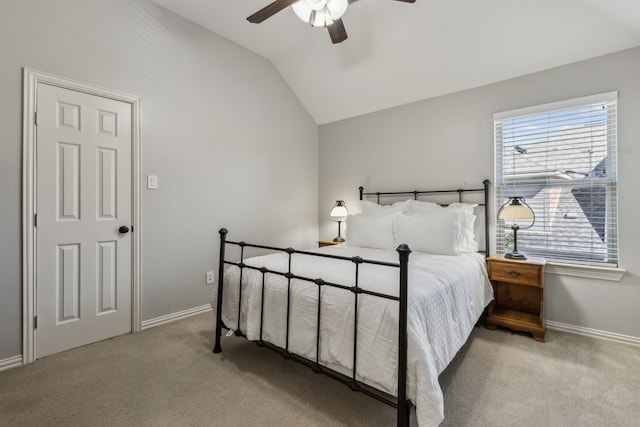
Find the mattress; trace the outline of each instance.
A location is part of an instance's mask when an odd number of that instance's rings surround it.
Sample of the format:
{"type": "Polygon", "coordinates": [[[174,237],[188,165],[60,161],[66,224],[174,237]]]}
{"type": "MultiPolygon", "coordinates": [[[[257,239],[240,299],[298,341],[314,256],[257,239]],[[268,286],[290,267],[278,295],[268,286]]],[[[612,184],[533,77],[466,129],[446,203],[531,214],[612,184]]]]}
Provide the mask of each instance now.
{"type": "MultiPolygon", "coordinates": [[[[444,418],[444,403],[438,377],[464,344],[483,310],[493,297],[492,289],[488,280],[484,256],[476,253],[457,256],[437,255],[414,252],[409,256],[407,396],[415,404],[418,423],[421,427],[438,426],[444,418]]],[[[242,275],[242,301],[239,315],[238,306],[240,268],[232,266],[226,269],[221,317],[226,326],[233,330],[239,329],[251,340],[259,340],[262,325],[262,339],[282,348],[286,347],[287,279],[283,276],[267,273],[265,277],[264,312],[261,316],[262,294],[262,272],[244,268],[242,275]]],[[[358,299],[357,360],[357,379],[389,394],[397,395],[398,320],[398,302],[360,293],[358,299]]],[[[319,359],[321,364],[349,376],[352,376],[355,297],[350,291],[323,286],[321,292],[320,349],[319,359]]],[[[315,361],[316,355],[318,286],[313,282],[291,279],[290,317],[288,348],[291,352],[315,361]]],[[[290,271],[296,275],[351,286],[355,284],[355,266],[353,262],[293,253],[290,271]]],[[[360,263],[357,284],[366,290],[395,296],[399,295],[399,268],[360,263]]],[[[397,251],[356,247],[345,244],[320,248],[311,251],[348,257],[359,256],[366,259],[398,263],[397,251]]],[[[286,273],[290,257],[284,252],[245,259],[245,264],[286,273]]],[[[216,311],[217,289],[213,291],[212,306],[216,311]]]]}

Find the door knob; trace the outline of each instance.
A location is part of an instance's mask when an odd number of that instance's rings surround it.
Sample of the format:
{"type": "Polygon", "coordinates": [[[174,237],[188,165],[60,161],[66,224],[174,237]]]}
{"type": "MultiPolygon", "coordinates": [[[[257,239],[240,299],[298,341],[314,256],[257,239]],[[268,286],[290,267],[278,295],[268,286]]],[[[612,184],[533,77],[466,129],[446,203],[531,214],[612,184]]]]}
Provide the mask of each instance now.
{"type": "Polygon", "coordinates": [[[120,234],[125,234],[129,232],[129,227],[125,226],[120,226],[118,230],[120,234]]]}

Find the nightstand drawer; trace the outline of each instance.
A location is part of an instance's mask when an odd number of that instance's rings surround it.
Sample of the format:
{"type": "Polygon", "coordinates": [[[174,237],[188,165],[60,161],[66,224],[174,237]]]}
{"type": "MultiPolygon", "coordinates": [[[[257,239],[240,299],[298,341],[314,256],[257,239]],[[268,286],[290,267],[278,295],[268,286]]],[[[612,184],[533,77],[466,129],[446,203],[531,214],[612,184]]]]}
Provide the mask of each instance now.
{"type": "Polygon", "coordinates": [[[488,264],[489,270],[489,276],[490,280],[499,281],[504,281],[526,285],[539,286],[541,282],[542,269],[538,265],[522,264],[511,262],[507,263],[499,262],[492,262],[488,264]]]}

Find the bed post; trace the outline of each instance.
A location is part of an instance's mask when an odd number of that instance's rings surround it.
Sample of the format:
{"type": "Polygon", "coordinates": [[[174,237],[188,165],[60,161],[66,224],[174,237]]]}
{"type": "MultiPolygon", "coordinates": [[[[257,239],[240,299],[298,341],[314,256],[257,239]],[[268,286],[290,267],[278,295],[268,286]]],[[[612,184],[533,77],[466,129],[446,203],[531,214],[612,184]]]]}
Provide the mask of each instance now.
{"type": "Polygon", "coordinates": [[[220,248],[219,263],[218,280],[217,301],[216,320],[215,343],[213,353],[218,353],[222,351],[220,343],[222,322],[221,315],[222,308],[223,288],[224,265],[226,237],[228,230],[224,228],[219,229],[220,239],[220,248]]]}
{"type": "Polygon", "coordinates": [[[407,312],[408,290],[408,261],[411,249],[407,244],[400,244],[397,249],[399,255],[400,271],[399,317],[399,336],[398,341],[399,345],[398,354],[398,381],[397,412],[397,426],[402,427],[409,426],[409,413],[410,409],[409,402],[406,395],[407,371],[407,312]]]}
{"type": "Polygon", "coordinates": [[[491,255],[490,247],[489,228],[490,219],[489,210],[490,209],[489,202],[489,190],[490,182],[487,178],[483,181],[484,189],[484,193],[485,215],[485,222],[484,226],[485,230],[485,256],[487,257],[491,255]]]}

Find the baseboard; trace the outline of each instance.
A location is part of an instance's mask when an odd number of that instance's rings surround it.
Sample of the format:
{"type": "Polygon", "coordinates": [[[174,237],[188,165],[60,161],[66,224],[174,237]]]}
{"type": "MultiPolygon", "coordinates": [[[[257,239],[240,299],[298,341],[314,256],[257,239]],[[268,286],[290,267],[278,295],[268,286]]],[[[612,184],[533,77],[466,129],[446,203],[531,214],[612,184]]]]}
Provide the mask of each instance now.
{"type": "Polygon", "coordinates": [[[572,333],[589,337],[608,340],[636,346],[640,346],[640,338],[632,336],[625,335],[604,331],[578,326],[546,320],[545,324],[548,329],[572,333]]]}
{"type": "Polygon", "coordinates": [[[141,328],[142,331],[158,326],[168,323],[176,321],[196,315],[207,312],[212,310],[210,304],[206,304],[201,306],[166,315],[147,320],[142,321],[141,328]]]}
{"type": "MultiPolygon", "coordinates": [[[[147,320],[142,322],[141,330],[145,330],[168,323],[176,321],[196,315],[207,312],[212,310],[210,304],[206,304],[198,307],[193,308],[147,320]]],[[[23,365],[23,355],[18,355],[6,359],[0,360],[0,371],[2,371],[18,367],[23,365]]]]}
{"type": "Polygon", "coordinates": [[[22,355],[18,355],[6,359],[0,360],[0,371],[8,370],[9,369],[18,367],[23,365],[23,359],[22,355]]]}

